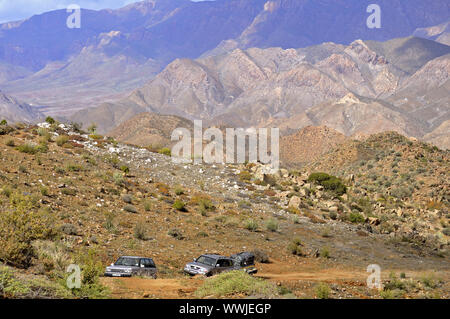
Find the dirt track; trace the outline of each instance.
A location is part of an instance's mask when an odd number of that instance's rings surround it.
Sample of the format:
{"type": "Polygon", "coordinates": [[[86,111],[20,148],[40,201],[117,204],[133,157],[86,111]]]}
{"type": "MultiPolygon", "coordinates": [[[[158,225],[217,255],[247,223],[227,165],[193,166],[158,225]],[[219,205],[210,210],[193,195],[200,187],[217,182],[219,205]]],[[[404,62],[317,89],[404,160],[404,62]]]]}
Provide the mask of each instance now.
{"type": "MultiPolygon", "coordinates": [[[[308,293],[317,282],[326,282],[330,284],[343,285],[349,288],[353,287],[357,289],[365,286],[365,282],[368,275],[364,269],[342,269],[339,267],[332,267],[319,269],[318,264],[310,263],[299,265],[294,265],[272,260],[271,264],[258,264],[260,270],[257,276],[291,288],[296,288],[298,296],[309,297],[308,293]]],[[[192,298],[195,291],[203,282],[205,278],[189,278],[185,277],[165,279],[149,279],[136,277],[134,278],[102,278],[102,282],[111,289],[113,298],[148,298],[169,299],[192,298]]],[[[391,270],[384,270],[382,273],[382,279],[387,279],[391,270]]],[[[421,274],[413,270],[405,272],[410,276],[416,276],[421,274]]],[[[446,277],[447,273],[440,273],[446,277]]]]}

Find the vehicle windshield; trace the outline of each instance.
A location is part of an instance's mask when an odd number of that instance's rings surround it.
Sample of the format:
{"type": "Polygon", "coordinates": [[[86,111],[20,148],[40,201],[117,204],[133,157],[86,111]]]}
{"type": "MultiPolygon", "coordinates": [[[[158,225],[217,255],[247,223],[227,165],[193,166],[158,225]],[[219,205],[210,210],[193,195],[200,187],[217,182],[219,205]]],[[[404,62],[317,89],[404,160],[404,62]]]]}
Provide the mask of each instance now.
{"type": "Polygon", "coordinates": [[[214,267],[216,263],[216,260],[213,258],[205,256],[201,256],[195,261],[198,263],[204,264],[209,266],[213,266],[214,267]]]}
{"type": "Polygon", "coordinates": [[[139,259],[135,258],[120,257],[116,262],[114,265],[119,266],[134,266],[138,267],[139,265],[139,259]]]}

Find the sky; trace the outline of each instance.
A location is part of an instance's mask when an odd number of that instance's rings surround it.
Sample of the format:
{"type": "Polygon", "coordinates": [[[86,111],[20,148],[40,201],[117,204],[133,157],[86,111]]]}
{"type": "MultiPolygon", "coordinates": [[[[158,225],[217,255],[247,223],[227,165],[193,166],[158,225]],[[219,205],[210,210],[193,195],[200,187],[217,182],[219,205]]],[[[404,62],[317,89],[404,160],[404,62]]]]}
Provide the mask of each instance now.
{"type": "Polygon", "coordinates": [[[77,4],[83,8],[98,10],[99,9],[109,8],[113,9],[122,7],[130,3],[137,2],[141,0],[0,0],[0,23],[4,22],[21,20],[30,17],[35,14],[39,14],[45,12],[57,9],[65,9],[71,4],[77,4]]]}

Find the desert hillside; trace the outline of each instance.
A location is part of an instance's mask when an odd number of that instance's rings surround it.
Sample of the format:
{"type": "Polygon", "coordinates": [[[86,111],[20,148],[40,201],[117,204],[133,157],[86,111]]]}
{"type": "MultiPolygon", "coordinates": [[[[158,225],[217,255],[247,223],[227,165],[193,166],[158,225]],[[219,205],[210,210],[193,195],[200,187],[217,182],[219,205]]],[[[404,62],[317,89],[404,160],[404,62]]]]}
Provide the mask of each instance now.
{"type": "MultiPolygon", "coordinates": [[[[8,297],[83,297],[180,298],[200,296],[205,279],[189,279],[182,274],[183,265],[204,252],[215,252],[227,255],[244,250],[258,251],[258,276],[272,287],[270,291],[278,297],[314,297],[325,288],[327,296],[369,298],[392,297],[449,297],[449,270],[448,177],[449,154],[430,145],[408,139],[396,133],[372,135],[366,141],[346,141],[334,152],[321,156],[317,161],[300,171],[282,169],[278,175],[268,175],[264,166],[258,164],[236,165],[175,165],[169,157],[137,147],[121,144],[110,138],[82,132],[76,127],[44,123],[39,126],[16,126],[2,125],[0,130],[1,166],[0,216],[1,272],[14,286],[0,287],[0,295],[8,297]],[[150,255],[159,267],[160,279],[134,278],[130,280],[101,278],[104,268],[121,255],[150,255]],[[68,290],[65,285],[65,267],[74,262],[81,265],[85,280],[82,290],[68,290]],[[367,266],[373,263],[381,264],[385,291],[369,291],[365,286],[367,266]]],[[[243,297],[231,294],[227,297],[243,297]]]]}

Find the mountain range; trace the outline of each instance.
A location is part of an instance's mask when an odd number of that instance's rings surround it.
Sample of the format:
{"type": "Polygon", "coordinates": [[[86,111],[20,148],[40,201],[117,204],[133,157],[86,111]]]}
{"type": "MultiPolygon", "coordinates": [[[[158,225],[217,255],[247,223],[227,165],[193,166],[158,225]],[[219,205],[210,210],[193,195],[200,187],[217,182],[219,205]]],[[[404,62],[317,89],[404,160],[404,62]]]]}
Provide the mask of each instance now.
{"type": "Polygon", "coordinates": [[[35,106],[30,114],[17,113],[15,120],[32,120],[38,112],[87,124],[95,122],[101,133],[107,133],[141,113],[177,116],[190,120],[198,118],[216,126],[279,126],[286,135],[306,126],[327,126],[349,136],[390,130],[429,141],[448,149],[449,102],[448,83],[450,48],[447,43],[450,6],[447,1],[437,0],[430,3],[419,0],[378,1],[381,11],[381,29],[369,29],[366,24],[370,1],[350,0],[273,0],[224,0],[197,2],[186,0],[150,0],[132,4],[117,10],[82,10],[82,28],[70,29],[66,27],[67,12],[62,10],[51,11],[25,20],[0,24],[0,88],[9,96],[35,106]]]}
{"type": "Polygon", "coordinates": [[[327,43],[301,49],[270,48],[266,49],[252,48],[245,50],[237,49],[221,55],[204,57],[196,60],[178,59],[170,64],[152,80],[126,98],[114,103],[105,103],[96,108],[86,109],[76,113],[72,120],[85,123],[96,122],[101,132],[105,132],[139,113],[147,112],[170,115],[176,115],[189,119],[202,119],[212,125],[235,127],[257,126],[262,127],[280,127],[285,135],[306,126],[327,126],[347,135],[376,133],[388,130],[419,138],[431,133],[436,144],[444,148],[448,147],[445,141],[440,142],[441,137],[433,135],[433,131],[450,119],[448,88],[450,84],[449,79],[450,47],[433,41],[420,38],[408,37],[381,42],[356,40],[347,46],[333,43],[327,43]]]}
{"type": "Polygon", "coordinates": [[[81,29],[70,29],[65,25],[68,14],[65,10],[57,10],[37,15],[25,20],[0,24],[0,87],[7,93],[39,106],[48,114],[68,115],[78,110],[123,98],[132,90],[144,85],[176,58],[196,59],[202,56],[211,56],[237,49],[280,47],[284,49],[305,47],[330,42],[347,45],[357,39],[385,41],[395,37],[404,37],[413,34],[417,29],[448,22],[450,10],[448,1],[438,0],[428,3],[418,0],[377,1],[382,11],[382,28],[370,30],[365,23],[370,14],[366,10],[371,1],[365,0],[323,0],[319,2],[311,0],[224,0],[197,2],[186,0],[150,0],[132,4],[118,10],[81,10],[82,24],[81,29]]]}

